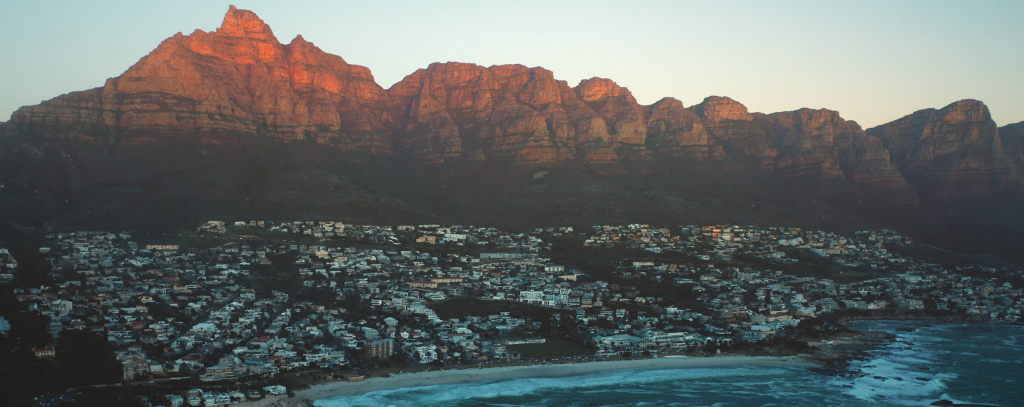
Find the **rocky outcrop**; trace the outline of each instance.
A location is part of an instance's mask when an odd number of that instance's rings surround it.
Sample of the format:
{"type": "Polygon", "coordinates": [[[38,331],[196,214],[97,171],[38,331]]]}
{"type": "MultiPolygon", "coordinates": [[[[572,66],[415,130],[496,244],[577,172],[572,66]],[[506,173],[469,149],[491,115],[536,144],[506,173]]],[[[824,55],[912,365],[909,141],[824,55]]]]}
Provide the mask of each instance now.
{"type": "Polygon", "coordinates": [[[836,138],[850,138],[850,127],[836,112],[823,109],[819,110],[802,109],[797,111],[777,113],[757,117],[765,124],[764,128],[769,135],[769,139],[775,152],[774,165],[776,169],[783,169],[796,174],[815,173],[831,178],[842,177],[836,145],[836,138]]]}
{"type": "Polygon", "coordinates": [[[733,99],[727,97],[713,96],[709,96],[700,103],[692,108],[694,112],[713,127],[719,127],[720,124],[728,124],[728,122],[748,122],[753,120],[753,116],[748,111],[746,107],[733,99]]]}
{"type": "Polygon", "coordinates": [[[581,100],[605,121],[608,136],[606,140],[600,135],[595,136],[612,143],[624,143],[638,145],[642,145],[645,140],[647,131],[645,114],[628,89],[619,86],[611,80],[602,78],[591,78],[580,82],[574,90],[581,100]]]}
{"type": "Polygon", "coordinates": [[[699,146],[699,152],[726,151],[722,153],[706,153],[702,158],[713,159],[728,155],[745,164],[749,171],[769,177],[802,177],[825,181],[833,187],[842,187],[842,179],[887,200],[902,203],[916,202],[916,196],[909,184],[889,161],[888,153],[877,138],[868,135],[854,122],[846,121],[835,111],[806,109],[771,114],[749,113],[745,106],[727,97],[712,96],[682,113],[681,104],[671,99],[662,100],[651,108],[651,138],[658,141],[651,144],[662,150],[674,151],[671,144],[666,145],[655,131],[663,127],[654,124],[664,120],[657,120],[668,112],[686,129],[687,145],[699,146]]]}
{"type": "Polygon", "coordinates": [[[1005,155],[999,133],[987,107],[978,100],[961,100],[938,110],[930,109],[921,110],[890,123],[870,129],[866,132],[880,139],[890,153],[891,160],[920,194],[934,205],[951,210],[957,210],[966,204],[997,196],[1019,197],[1023,184],[1021,174],[1014,163],[1005,155]]]}
{"type": "Polygon", "coordinates": [[[672,98],[664,98],[648,108],[648,116],[646,144],[659,155],[671,160],[683,158],[706,162],[714,162],[724,159],[726,155],[724,150],[720,143],[708,130],[701,119],[692,111],[685,108],[679,100],[672,98]]]}
{"type": "Polygon", "coordinates": [[[388,90],[397,111],[407,114],[401,119],[400,149],[425,163],[438,163],[453,160],[505,159],[522,164],[538,165],[565,162],[611,164],[619,158],[615,148],[623,144],[642,146],[647,133],[645,112],[628,91],[609,80],[597,78],[582,81],[576,88],[570,88],[565,81],[555,80],[553,73],[542,68],[528,68],[521,65],[483,66],[463,63],[435,63],[408,76],[388,90]]]}
{"type": "Polygon", "coordinates": [[[1000,140],[1007,158],[1014,162],[1018,169],[1024,170],[1024,122],[1020,122],[1013,124],[1007,125],[999,128],[1000,140]]]}
{"type": "Polygon", "coordinates": [[[912,188],[890,161],[888,152],[877,138],[867,135],[857,123],[844,120],[837,112],[824,109],[801,109],[797,111],[771,114],[762,118],[779,154],[775,160],[776,168],[795,173],[812,173],[827,178],[842,178],[885,199],[902,203],[916,202],[916,196],[912,188]]]}
{"type": "Polygon", "coordinates": [[[776,168],[774,158],[778,156],[778,151],[773,145],[761,123],[755,120],[754,115],[750,114],[745,106],[727,97],[711,96],[704,99],[700,104],[692,106],[688,109],[701,119],[704,127],[712,136],[720,140],[730,153],[749,167],[753,169],[761,169],[772,170],[776,168]]]}
{"type": "Polygon", "coordinates": [[[439,163],[456,160],[510,159],[520,163],[554,163],[571,158],[572,140],[577,135],[562,98],[572,95],[564,81],[556,81],[550,71],[518,65],[495,66],[488,68],[473,64],[455,63],[435,63],[408,76],[388,90],[397,112],[403,112],[399,149],[425,163],[439,163]]]}
{"type": "Polygon", "coordinates": [[[11,117],[21,129],[50,137],[76,137],[114,142],[143,142],[155,133],[183,134],[214,138],[219,134],[250,134],[287,139],[311,138],[350,150],[389,154],[394,121],[388,109],[389,96],[375,81],[367,68],[346,63],[342,58],[324,52],[299,36],[286,46],[279,43],[270,28],[253,13],[232,6],[219,29],[213,32],[196,31],[189,35],[178,34],[166,40],[122,75],[108,80],[102,88],[69,94],[37,105],[20,109],[11,117]]]}

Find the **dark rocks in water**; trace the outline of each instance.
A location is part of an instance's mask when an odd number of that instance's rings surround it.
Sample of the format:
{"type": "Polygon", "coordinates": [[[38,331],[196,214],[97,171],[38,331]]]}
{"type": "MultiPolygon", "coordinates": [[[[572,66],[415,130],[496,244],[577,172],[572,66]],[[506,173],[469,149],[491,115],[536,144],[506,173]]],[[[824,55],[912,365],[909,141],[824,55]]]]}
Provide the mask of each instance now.
{"type": "Polygon", "coordinates": [[[895,330],[899,332],[913,332],[917,329],[910,327],[899,327],[895,329],[895,330]]]}
{"type": "Polygon", "coordinates": [[[883,381],[887,379],[886,377],[878,376],[873,376],[874,379],[882,380],[883,381]]]}
{"type": "Polygon", "coordinates": [[[918,368],[918,369],[927,371],[931,369],[928,367],[920,366],[916,368],[918,368]]]}
{"type": "Polygon", "coordinates": [[[927,382],[931,380],[932,379],[921,377],[917,377],[916,380],[927,382]]]}
{"type": "Polygon", "coordinates": [[[984,404],[965,403],[959,404],[953,402],[949,400],[937,400],[929,405],[936,406],[945,406],[968,407],[997,407],[996,405],[984,404]]]}

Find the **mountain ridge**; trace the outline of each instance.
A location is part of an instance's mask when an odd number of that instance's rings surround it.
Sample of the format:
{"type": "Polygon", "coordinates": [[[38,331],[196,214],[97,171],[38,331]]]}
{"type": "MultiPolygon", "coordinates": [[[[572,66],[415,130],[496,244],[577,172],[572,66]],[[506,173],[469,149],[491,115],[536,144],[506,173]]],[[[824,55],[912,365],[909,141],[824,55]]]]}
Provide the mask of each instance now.
{"type": "Polygon", "coordinates": [[[17,111],[0,128],[0,181],[17,187],[19,193],[0,192],[0,206],[36,214],[6,217],[55,224],[86,215],[67,195],[111,214],[128,207],[142,216],[158,196],[182,200],[181,220],[194,221],[205,216],[279,216],[290,206],[307,207],[312,216],[350,213],[330,205],[352,205],[375,219],[392,219],[383,208],[401,208],[408,218],[444,216],[490,222],[514,213],[527,218],[544,211],[562,221],[617,219],[656,214],[666,220],[707,219],[735,218],[845,228],[860,225],[894,225],[962,250],[983,250],[984,245],[942,234],[1018,236],[1024,224],[1012,220],[1024,200],[1020,124],[997,128],[983,102],[965,99],[939,109],[924,109],[892,122],[866,130],[832,110],[807,108],[787,112],[753,113],[732,98],[713,95],[690,107],[671,97],[641,106],[627,89],[606,78],[585,79],[573,87],[542,67],[438,62],[417,70],[385,90],[376,83],[370,70],[323,51],[300,36],[283,45],[256,14],[231,6],[218,30],[173,35],[121,75],[98,88],[67,94],[17,111]],[[39,202],[50,198],[67,200],[67,206],[39,202]],[[678,210],[706,213],[692,218],[678,210]]]}

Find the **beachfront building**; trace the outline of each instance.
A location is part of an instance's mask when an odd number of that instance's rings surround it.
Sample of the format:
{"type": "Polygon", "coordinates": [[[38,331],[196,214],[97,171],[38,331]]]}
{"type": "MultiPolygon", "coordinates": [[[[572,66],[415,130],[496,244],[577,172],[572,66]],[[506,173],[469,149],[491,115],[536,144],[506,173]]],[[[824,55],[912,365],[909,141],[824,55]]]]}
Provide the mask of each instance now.
{"type": "Polygon", "coordinates": [[[394,341],[391,339],[377,339],[379,340],[370,341],[363,345],[362,354],[363,359],[367,361],[385,359],[391,357],[394,353],[394,341]]]}
{"type": "Polygon", "coordinates": [[[266,392],[267,396],[280,396],[284,395],[288,392],[285,387],[281,385],[273,385],[264,387],[264,391],[266,392]]]}
{"type": "Polygon", "coordinates": [[[622,354],[626,352],[634,352],[647,350],[654,342],[649,338],[642,338],[626,334],[616,334],[607,336],[595,336],[594,341],[598,348],[608,354],[622,354]]]}

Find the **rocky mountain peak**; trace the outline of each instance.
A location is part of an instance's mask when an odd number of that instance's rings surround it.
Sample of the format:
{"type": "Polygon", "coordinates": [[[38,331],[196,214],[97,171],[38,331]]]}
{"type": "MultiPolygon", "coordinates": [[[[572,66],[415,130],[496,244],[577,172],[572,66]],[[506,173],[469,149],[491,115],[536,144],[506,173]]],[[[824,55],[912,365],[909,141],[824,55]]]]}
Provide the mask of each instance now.
{"type": "Polygon", "coordinates": [[[744,105],[728,97],[714,96],[709,96],[703,100],[700,104],[692,107],[697,115],[710,123],[717,124],[724,120],[731,120],[752,121],[753,117],[744,105]]]}
{"type": "Polygon", "coordinates": [[[241,10],[231,5],[221,25],[215,32],[220,35],[232,37],[240,37],[257,40],[261,40],[265,41],[270,40],[277,41],[270,27],[254,13],[248,10],[241,10]]]}
{"type": "Polygon", "coordinates": [[[576,87],[577,93],[582,100],[587,102],[617,100],[627,101],[633,104],[637,103],[631,93],[627,88],[620,86],[610,79],[593,77],[595,78],[582,80],[576,87]]]}
{"type": "Polygon", "coordinates": [[[924,109],[897,120],[868,130],[868,134],[878,137],[890,152],[892,161],[915,185],[925,200],[952,211],[959,210],[972,197],[985,197],[989,199],[1018,198],[1024,187],[1024,181],[1012,160],[1006,158],[997,128],[986,106],[978,100],[962,100],[938,109],[924,109]]]}
{"type": "Polygon", "coordinates": [[[840,116],[838,112],[826,109],[815,109],[803,108],[795,111],[780,112],[767,115],[771,120],[785,125],[791,127],[804,129],[837,128],[849,126],[854,126],[860,131],[859,125],[845,120],[840,116]]]}
{"type": "Polygon", "coordinates": [[[286,46],[281,44],[267,25],[252,12],[231,6],[220,28],[213,32],[197,30],[189,35],[176,35],[168,39],[120,76],[108,80],[104,87],[78,93],[74,98],[61,98],[19,110],[19,117],[28,122],[49,120],[52,135],[71,133],[86,140],[119,137],[148,142],[157,140],[157,135],[191,134],[214,139],[230,138],[240,134],[254,134],[283,139],[311,139],[343,149],[388,154],[392,149],[387,140],[393,129],[393,119],[386,107],[391,98],[375,81],[367,68],[346,63],[342,58],[324,52],[300,36],[286,46]]]}
{"type": "Polygon", "coordinates": [[[666,97],[654,103],[651,107],[656,110],[659,109],[665,109],[676,110],[684,108],[683,103],[679,100],[675,98],[671,97],[666,97]]]}
{"type": "Polygon", "coordinates": [[[299,35],[284,47],[289,61],[292,62],[299,62],[308,64],[315,63],[319,59],[328,58],[340,63],[344,63],[343,58],[325,53],[312,43],[306,40],[300,35],[299,35]]]}
{"type": "Polygon", "coordinates": [[[972,99],[965,99],[953,103],[941,109],[939,113],[944,123],[951,124],[956,124],[974,122],[987,122],[991,120],[991,116],[987,107],[983,102],[972,99]]]}

